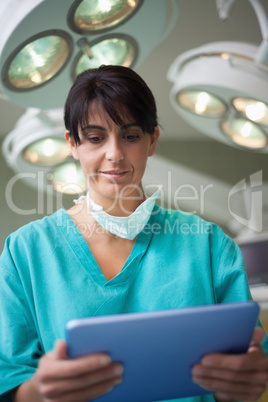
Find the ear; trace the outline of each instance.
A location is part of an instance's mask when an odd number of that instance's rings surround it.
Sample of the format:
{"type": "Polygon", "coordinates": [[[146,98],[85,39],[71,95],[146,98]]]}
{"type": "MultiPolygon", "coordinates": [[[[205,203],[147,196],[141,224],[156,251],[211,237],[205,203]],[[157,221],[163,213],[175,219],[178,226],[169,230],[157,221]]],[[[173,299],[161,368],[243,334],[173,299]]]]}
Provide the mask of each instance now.
{"type": "Polygon", "coordinates": [[[68,143],[69,143],[73,158],[77,160],[79,159],[77,151],[77,146],[72,138],[70,138],[69,131],[70,130],[66,130],[65,133],[65,138],[68,143]]]}
{"type": "Polygon", "coordinates": [[[152,156],[154,154],[157,141],[159,137],[160,133],[159,127],[157,126],[156,125],[155,130],[153,135],[150,134],[151,140],[151,142],[149,150],[148,156],[152,156]]]}

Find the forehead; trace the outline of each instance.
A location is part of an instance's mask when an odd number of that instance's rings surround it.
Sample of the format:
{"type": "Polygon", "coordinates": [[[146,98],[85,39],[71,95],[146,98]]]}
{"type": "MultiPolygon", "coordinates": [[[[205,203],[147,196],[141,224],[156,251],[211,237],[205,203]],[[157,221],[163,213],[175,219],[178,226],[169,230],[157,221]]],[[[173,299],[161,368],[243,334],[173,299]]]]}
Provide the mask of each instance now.
{"type": "Polygon", "coordinates": [[[114,126],[121,126],[130,123],[134,123],[133,118],[127,108],[123,106],[118,106],[117,111],[117,116],[110,116],[108,112],[103,108],[103,106],[96,102],[95,102],[90,105],[88,110],[88,114],[86,123],[91,125],[94,124],[101,126],[110,128],[114,126]]]}

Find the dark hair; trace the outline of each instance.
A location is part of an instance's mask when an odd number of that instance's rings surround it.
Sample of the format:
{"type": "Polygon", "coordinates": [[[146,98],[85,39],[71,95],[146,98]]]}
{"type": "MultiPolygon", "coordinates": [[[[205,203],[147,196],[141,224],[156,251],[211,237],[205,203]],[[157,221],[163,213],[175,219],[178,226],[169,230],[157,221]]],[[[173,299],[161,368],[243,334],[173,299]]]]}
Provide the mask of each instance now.
{"type": "Polygon", "coordinates": [[[64,115],[65,126],[69,133],[70,137],[73,138],[76,144],[80,144],[78,128],[87,125],[90,111],[90,107],[94,101],[100,105],[108,114],[115,123],[120,126],[124,124],[123,119],[124,115],[130,115],[141,127],[143,131],[153,135],[155,127],[158,125],[157,118],[157,112],[155,100],[151,91],[143,79],[135,72],[131,69],[124,66],[104,65],[98,68],[87,70],[79,75],[70,90],[65,104],[64,115]]]}

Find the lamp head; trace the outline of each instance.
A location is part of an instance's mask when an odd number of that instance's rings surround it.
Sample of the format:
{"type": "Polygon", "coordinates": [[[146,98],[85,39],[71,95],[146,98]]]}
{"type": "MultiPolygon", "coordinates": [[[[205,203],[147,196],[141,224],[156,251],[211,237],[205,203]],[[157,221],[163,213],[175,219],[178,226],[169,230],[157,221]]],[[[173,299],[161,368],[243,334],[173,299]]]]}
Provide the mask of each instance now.
{"type": "Polygon", "coordinates": [[[239,148],[261,152],[268,152],[268,66],[257,64],[254,57],[258,48],[244,43],[228,42],[218,42],[209,44],[182,54],[172,64],[168,72],[168,78],[173,84],[170,94],[171,103],[178,114],[201,132],[219,141],[239,148]]]}

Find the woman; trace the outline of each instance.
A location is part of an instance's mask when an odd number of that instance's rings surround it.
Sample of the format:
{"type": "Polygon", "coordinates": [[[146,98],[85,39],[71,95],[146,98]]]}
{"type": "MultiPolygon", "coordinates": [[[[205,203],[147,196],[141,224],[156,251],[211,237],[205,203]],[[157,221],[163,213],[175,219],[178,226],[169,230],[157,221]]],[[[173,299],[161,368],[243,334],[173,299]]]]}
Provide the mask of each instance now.
{"type": "MultiPolygon", "coordinates": [[[[65,321],[77,317],[150,310],[246,300],[250,297],[243,260],[237,246],[215,225],[202,221],[198,216],[164,209],[154,204],[160,190],[146,200],[141,182],[148,157],[153,155],[159,135],[155,100],[146,83],[131,69],[115,66],[103,66],[98,69],[86,71],[79,76],[70,91],[65,106],[66,139],[69,143],[74,158],[80,162],[88,184],[88,195],[79,199],[74,207],[67,211],[61,210],[48,217],[25,226],[8,237],[1,259],[0,294],[1,311],[0,370],[4,379],[0,382],[1,402],[10,398],[17,402],[24,401],[87,401],[109,392],[123,380],[123,367],[103,354],[90,355],[74,360],[68,360],[64,338],[65,321]],[[196,229],[201,222],[203,230],[196,233],[196,229]]],[[[257,400],[264,391],[268,376],[268,362],[261,345],[263,333],[260,327],[254,333],[250,350],[244,355],[209,355],[193,368],[193,380],[204,387],[217,393],[195,399],[207,401],[240,399],[257,400]]],[[[266,338],[263,345],[268,351],[266,338]]]]}

